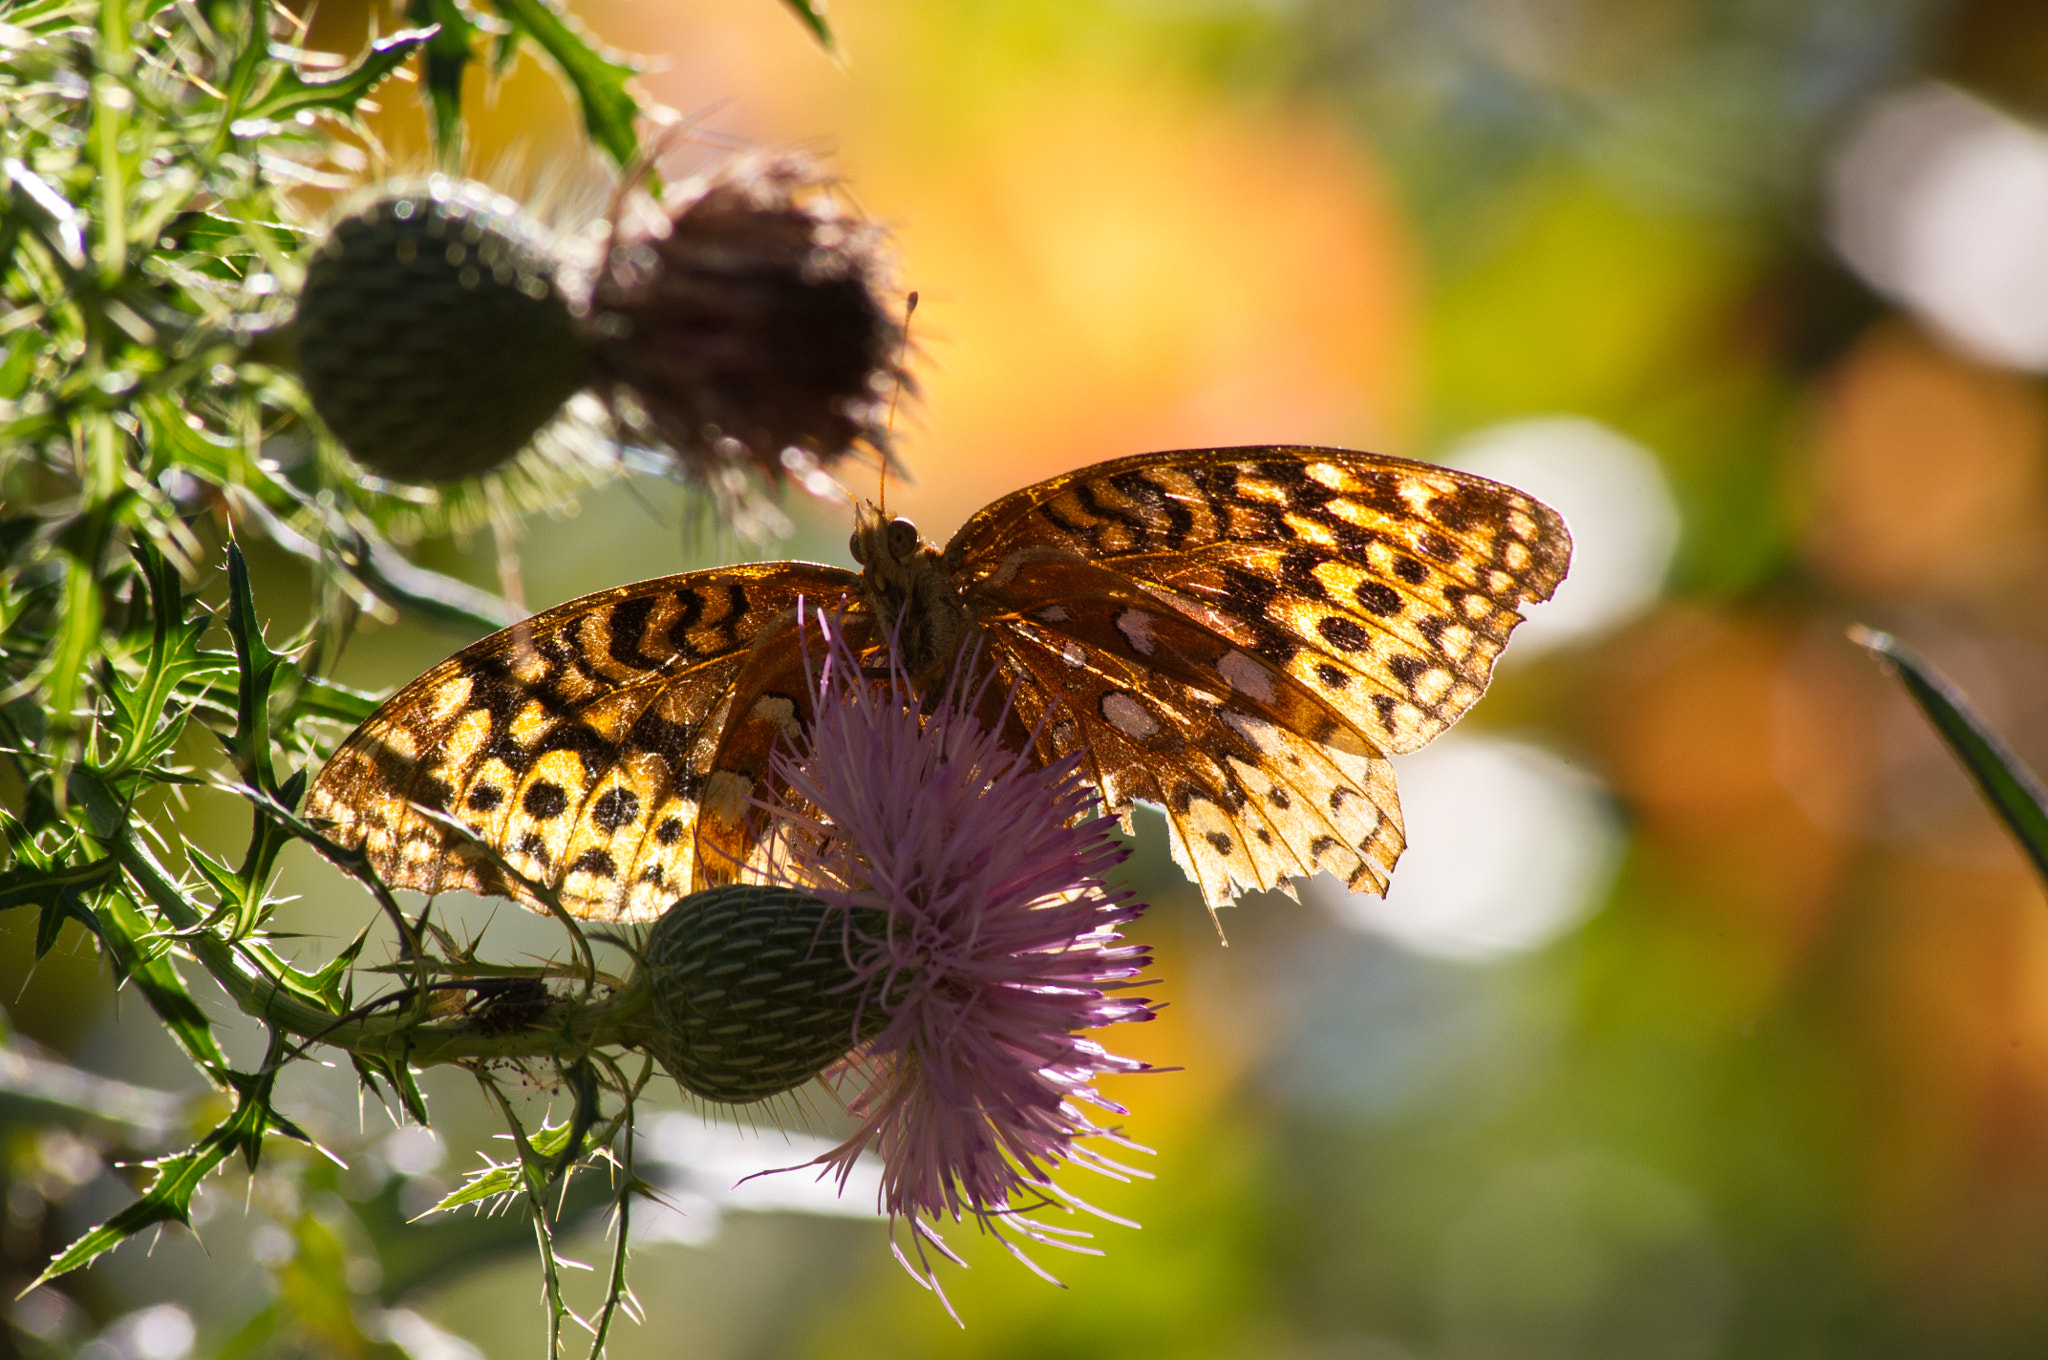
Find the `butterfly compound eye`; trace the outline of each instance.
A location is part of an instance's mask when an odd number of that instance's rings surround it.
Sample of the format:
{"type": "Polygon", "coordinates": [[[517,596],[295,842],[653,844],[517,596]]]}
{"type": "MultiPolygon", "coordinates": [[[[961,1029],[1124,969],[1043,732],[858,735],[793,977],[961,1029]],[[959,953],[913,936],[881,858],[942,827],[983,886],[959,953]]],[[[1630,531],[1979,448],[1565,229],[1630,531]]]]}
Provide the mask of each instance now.
{"type": "Polygon", "coordinates": [[[887,530],[887,543],[891,555],[898,559],[907,560],[914,552],[920,540],[913,522],[903,518],[897,518],[890,523],[887,530]]]}
{"type": "Polygon", "coordinates": [[[857,531],[850,536],[848,546],[850,555],[856,563],[865,564],[865,559],[863,554],[862,535],[857,531]]]}

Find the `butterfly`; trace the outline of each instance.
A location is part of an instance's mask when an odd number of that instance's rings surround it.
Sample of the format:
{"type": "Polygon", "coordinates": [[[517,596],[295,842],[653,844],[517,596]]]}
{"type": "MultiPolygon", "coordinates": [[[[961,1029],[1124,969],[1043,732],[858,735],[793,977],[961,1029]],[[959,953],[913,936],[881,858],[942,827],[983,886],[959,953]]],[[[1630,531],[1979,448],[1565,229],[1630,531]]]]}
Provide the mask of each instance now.
{"type": "Polygon", "coordinates": [[[720,567],[620,586],[562,604],[471,645],[402,688],[340,745],[312,785],[306,812],[343,845],[360,846],[388,884],[431,894],[460,888],[536,904],[522,877],[551,888],[574,915],[619,922],[654,919],[683,894],[725,880],[763,853],[751,810],[765,793],[772,752],[802,732],[812,710],[803,617],[832,616],[869,650],[887,641],[916,694],[936,697],[965,648],[993,671],[1013,744],[1041,763],[1076,754],[1107,808],[1125,815],[1137,799],[1163,807],[1176,860],[1212,906],[1324,870],[1355,891],[1382,893],[1405,840],[1390,757],[1422,747],[1477,701],[1524,605],[1549,599],[1570,564],[1571,539],[1559,514],[1516,489],[1456,470],[1366,453],[1308,446],[1158,452],[1097,464],[1013,492],[976,513],[941,551],[906,521],[860,506],[850,547],[860,571],[801,561],[720,567]]]}

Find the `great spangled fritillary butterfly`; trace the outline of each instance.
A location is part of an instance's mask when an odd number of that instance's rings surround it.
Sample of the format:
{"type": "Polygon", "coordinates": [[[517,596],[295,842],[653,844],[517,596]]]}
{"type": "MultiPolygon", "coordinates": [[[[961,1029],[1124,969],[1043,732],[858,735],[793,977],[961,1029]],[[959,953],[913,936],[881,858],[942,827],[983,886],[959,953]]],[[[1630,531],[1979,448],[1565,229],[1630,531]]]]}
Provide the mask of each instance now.
{"type": "Polygon", "coordinates": [[[1147,454],[1091,466],[1007,495],[970,518],[941,553],[907,522],[862,509],[851,546],[861,571],[789,561],[692,572],[618,587],[563,604],[472,645],[408,684],[345,741],[315,781],[307,811],[345,845],[361,845],[388,884],[431,893],[460,889],[533,900],[445,821],[453,817],[580,917],[644,921],[760,854],[750,813],[777,743],[803,729],[811,704],[798,603],[834,615],[858,646],[876,647],[893,628],[897,659],[922,695],[942,689],[962,647],[977,646],[1001,693],[1015,692],[1012,737],[1043,761],[1077,751],[1110,809],[1144,800],[1164,807],[1176,859],[1213,905],[1323,869],[1358,891],[1382,892],[1404,841],[1390,755],[1416,750],[1478,699],[1525,603],[1547,600],[1567,570],[1571,539],[1556,512],[1506,485],[1408,460],[1323,448],[1256,447],[1147,454]]]}

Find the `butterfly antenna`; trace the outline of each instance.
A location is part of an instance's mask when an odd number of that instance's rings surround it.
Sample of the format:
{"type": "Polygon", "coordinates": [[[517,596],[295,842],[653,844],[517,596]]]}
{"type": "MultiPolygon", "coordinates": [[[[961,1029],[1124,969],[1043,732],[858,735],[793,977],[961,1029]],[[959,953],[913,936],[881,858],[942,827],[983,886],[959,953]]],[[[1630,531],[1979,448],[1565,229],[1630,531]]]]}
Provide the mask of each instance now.
{"type": "MultiPolygon", "coordinates": [[[[893,426],[899,400],[904,383],[905,364],[910,340],[911,324],[919,302],[919,293],[913,289],[907,295],[896,366],[897,374],[891,393],[891,399],[885,429],[887,435],[893,438],[893,426]]],[[[882,455],[878,507],[886,515],[886,486],[890,457],[886,449],[882,455]]]]}

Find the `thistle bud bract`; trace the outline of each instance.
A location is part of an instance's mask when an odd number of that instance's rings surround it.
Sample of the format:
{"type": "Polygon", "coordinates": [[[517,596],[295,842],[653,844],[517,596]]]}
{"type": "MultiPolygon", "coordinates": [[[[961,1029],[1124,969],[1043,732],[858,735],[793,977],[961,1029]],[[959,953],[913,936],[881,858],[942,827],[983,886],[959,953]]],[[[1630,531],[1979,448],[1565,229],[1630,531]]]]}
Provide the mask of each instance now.
{"type": "Polygon", "coordinates": [[[731,884],[697,893],[679,900],[650,930],[644,957],[654,1013],[645,1047],[685,1089],[708,1099],[728,1103],[753,1102],[796,1088],[837,1062],[887,1021],[883,1009],[861,984],[847,954],[857,938],[876,939],[886,927],[885,913],[869,910],[847,911],[787,889],[731,884]]]}
{"type": "Polygon", "coordinates": [[[315,409],[356,461],[384,478],[415,483],[443,483],[488,472],[514,457],[584,383],[589,371],[569,306],[557,287],[551,236],[512,201],[478,184],[436,176],[413,186],[390,189],[337,222],[308,264],[295,324],[299,371],[315,409]]]}

